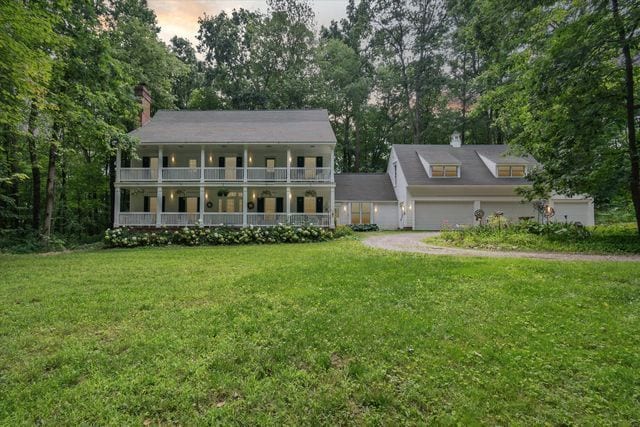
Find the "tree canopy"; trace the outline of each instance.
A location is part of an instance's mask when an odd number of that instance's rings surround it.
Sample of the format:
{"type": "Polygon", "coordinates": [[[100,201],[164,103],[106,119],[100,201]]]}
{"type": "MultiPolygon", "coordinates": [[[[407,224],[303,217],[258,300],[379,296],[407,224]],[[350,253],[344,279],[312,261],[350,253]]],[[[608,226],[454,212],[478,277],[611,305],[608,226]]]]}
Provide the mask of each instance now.
{"type": "Polygon", "coordinates": [[[110,225],[114,193],[114,153],[118,146],[126,152],[136,145],[127,134],[138,125],[139,106],[133,88],[142,81],[151,90],[154,109],[278,109],[327,108],[337,138],[336,171],[384,171],[391,144],[446,144],[454,131],[459,131],[465,144],[508,143],[514,152],[527,151],[544,165],[530,176],[535,185],[528,195],[537,197],[555,192],[592,195],[600,206],[615,200],[632,200],[640,225],[640,165],[636,135],[639,118],[640,0],[519,1],[515,0],[347,0],[345,17],[318,29],[313,9],[307,0],[269,0],[267,10],[236,9],[199,17],[196,46],[186,38],[175,36],[167,44],[160,40],[157,19],[145,1],[18,0],[0,3],[0,103],[0,230],[9,234],[31,233],[48,238],[55,234],[88,239],[110,225]]]}

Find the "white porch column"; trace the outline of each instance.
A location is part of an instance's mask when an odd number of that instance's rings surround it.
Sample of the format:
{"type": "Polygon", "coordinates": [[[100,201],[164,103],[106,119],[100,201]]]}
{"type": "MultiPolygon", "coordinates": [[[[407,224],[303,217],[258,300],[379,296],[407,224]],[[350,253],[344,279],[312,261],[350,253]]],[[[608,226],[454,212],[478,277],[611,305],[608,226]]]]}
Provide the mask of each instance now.
{"type": "Polygon", "coordinates": [[[119,224],[119,218],[121,206],[121,191],[120,187],[115,187],[115,191],[114,210],[114,222],[113,226],[118,228],[119,224]]]}
{"type": "Polygon", "coordinates": [[[204,209],[206,201],[205,200],[205,189],[203,184],[201,183],[199,190],[199,217],[200,225],[203,226],[204,224],[204,209]]]}
{"type": "Polygon", "coordinates": [[[121,150],[118,146],[116,154],[116,171],[115,182],[119,183],[120,181],[121,158],[121,150]]]}
{"type": "Polygon", "coordinates": [[[160,227],[161,225],[161,217],[163,209],[163,202],[162,204],[163,196],[163,190],[161,186],[160,185],[157,189],[156,210],[156,227],[160,227]]]}
{"type": "Polygon", "coordinates": [[[163,159],[163,147],[159,145],[158,152],[158,162],[157,181],[158,183],[162,183],[162,179],[163,159]]]}
{"type": "Polygon", "coordinates": [[[287,172],[287,182],[291,182],[291,150],[289,149],[287,149],[287,156],[286,160],[287,168],[286,174],[287,172]]]}
{"type": "MultiPolygon", "coordinates": [[[[244,150],[243,161],[243,180],[245,183],[248,182],[248,150],[245,146],[244,150]]],[[[245,190],[246,192],[246,187],[245,190]]]]}
{"type": "Polygon", "coordinates": [[[285,201],[286,205],[286,212],[287,220],[288,224],[290,222],[291,210],[291,189],[290,187],[286,187],[286,197],[285,201]]]}
{"type": "MultiPolygon", "coordinates": [[[[204,146],[201,146],[200,166],[200,182],[204,184],[205,178],[204,180],[205,174],[205,151],[204,146]]],[[[203,201],[204,200],[202,196],[201,197],[201,201],[203,201]]]]}
{"type": "MultiPolygon", "coordinates": [[[[329,217],[330,221],[329,226],[331,228],[335,228],[335,222],[334,218],[335,212],[335,187],[331,187],[330,194],[330,213],[329,217]]],[[[332,166],[332,170],[333,172],[333,168],[332,166]]]]}
{"type": "Polygon", "coordinates": [[[247,226],[247,205],[248,199],[247,201],[248,195],[248,190],[246,186],[244,186],[243,189],[242,207],[243,221],[243,226],[247,226]]]}
{"type": "Polygon", "coordinates": [[[334,183],[334,173],[335,165],[334,167],[335,161],[335,150],[332,146],[331,150],[330,161],[330,168],[331,166],[330,173],[330,182],[334,183]]]}

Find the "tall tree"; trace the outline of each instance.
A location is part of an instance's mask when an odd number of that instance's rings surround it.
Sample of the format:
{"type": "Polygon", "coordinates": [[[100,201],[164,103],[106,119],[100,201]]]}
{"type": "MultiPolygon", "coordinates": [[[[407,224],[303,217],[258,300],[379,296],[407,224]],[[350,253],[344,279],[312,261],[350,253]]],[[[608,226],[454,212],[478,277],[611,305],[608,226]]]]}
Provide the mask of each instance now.
{"type": "Polygon", "coordinates": [[[633,201],[640,230],[640,176],[635,119],[638,107],[637,68],[634,58],[638,58],[640,10],[638,0],[589,0],[535,3],[503,2],[487,0],[482,9],[485,14],[482,18],[490,27],[499,24],[508,32],[502,49],[508,53],[492,70],[503,75],[501,84],[486,94],[485,101],[499,109],[501,113],[498,123],[511,143],[534,155],[545,166],[532,175],[537,194],[548,194],[553,190],[569,194],[584,193],[593,195],[602,201],[625,189],[633,201]]]}

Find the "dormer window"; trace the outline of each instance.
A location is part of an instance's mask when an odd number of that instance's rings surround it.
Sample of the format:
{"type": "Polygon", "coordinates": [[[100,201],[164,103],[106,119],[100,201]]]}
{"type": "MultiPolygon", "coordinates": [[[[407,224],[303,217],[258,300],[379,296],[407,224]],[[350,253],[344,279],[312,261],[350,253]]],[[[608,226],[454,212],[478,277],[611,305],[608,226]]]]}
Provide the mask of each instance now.
{"type": "Polygon", "coordinates": [[[525,165],[497,165],[497,173],[498,177],[524,177],[526,173],[526,169],[525,165]]]}
{"type": "Polygon", "coordinates": [[[459,165],[431,165],[431,177],[459,177],[459,165]]]}

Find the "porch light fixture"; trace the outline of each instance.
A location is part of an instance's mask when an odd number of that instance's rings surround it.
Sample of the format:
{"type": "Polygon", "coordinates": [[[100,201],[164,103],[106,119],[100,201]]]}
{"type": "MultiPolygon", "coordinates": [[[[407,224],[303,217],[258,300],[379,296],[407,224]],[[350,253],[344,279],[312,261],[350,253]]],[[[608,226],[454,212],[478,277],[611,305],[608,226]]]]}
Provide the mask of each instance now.
{"type": "Polygon", "coordinates": [[[171,162],[174,163],[175,163],[175,156],[173,153],[171,156],[171,162]]]}
{"type": "Polygon", "coordinates": [[[288,197],[290,201],[292,199],[292,195],[289,191],[288,197]]]}
{"type": "Polygon", "coordinates": [[[376,205],[374,208],[374,212],[377,213],[378,212],[378,208],[376,205]]]}
{"type": "Polygon", "coordinates": [[[173,190],[170,194],[170,199],[173,200],[174,199],[174,195],[173,190]]]}
{"type": "Polygon", "coordinates": [[[343,209],[346,213],[347,209],[347,207],[348,206],[344,205],[343,209]]]}
{"type": "Polygon", "coordinates": [[[211,155],[209,155],[209,161],[210,163],[213,162],[213,156],[211,155]]]}
{"type": "Polygon", "coordinates": [[[208,192],[205,192],[205,200],[208,200],[208,192]]]}
{"type": "Polygon", "coordinates": [[[249,158],[249,162],[251,165],[252,161],[252,157],[250,154],[249,158]]]}

